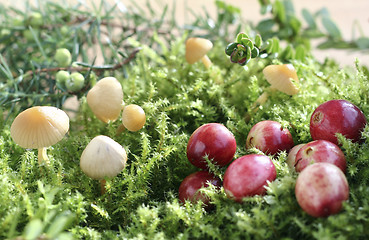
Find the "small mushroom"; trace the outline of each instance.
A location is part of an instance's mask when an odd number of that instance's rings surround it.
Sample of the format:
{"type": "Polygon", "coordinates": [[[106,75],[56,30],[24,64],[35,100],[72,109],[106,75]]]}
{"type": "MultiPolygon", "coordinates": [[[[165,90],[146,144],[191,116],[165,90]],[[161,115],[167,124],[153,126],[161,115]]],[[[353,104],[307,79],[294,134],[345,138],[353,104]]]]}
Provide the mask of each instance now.
{"type": "Polygon", "coordinates": [[[135,104],[131,104],[124,107],[122,115],[122,122],[125,128],[126,128],[130,131],[137,131],[141,129],[144,125],[146,121],[146,116],[144,110],[139,106],[135,104]]]}
{"type": "Polygon", "coordinates": [[[267,100],[271,92],[280,91],[288,95],[294,95],[298,93],[300,89],[296,85],[299,81],[296,71],[292,64],[285,64],[281,65],[269,65],[263,69],[263,73],[266,79],[266,80],[272,85],[262,93],[254,103],[251,108],[251,109],[246,116],[246,121],[250,120],[251,114],[250,112],[256,112],[260,106],[264,104],[267,100]]]}
{"type": "Polygon", "coordinates": [[[103,194],[105,191],[105,178],[112,178],[118,175],[124,168],[126,164],[127,159],[127,155],[125,149],[118,143],[109,137],[102,135],[100,135],[93,138],[86,147],[82,153],[80,160],[80,167],[83,172],[88,176],[93,179],[100,180],[101,186],[101,193],[103,194]]]}
{"type": "Polygon", "coordinates": [[[266,79],[271,85],[271,87],[276,89],[288,95],[294,95],[298,93],[299,89],[299,88],[294,84],[299,82],[299,80],[295,69],[292,64],[286,64],[282,65],[270,65],[268,66],[263,69],[263,73],[266,79]]]}
{"type": "Polygon", "coordinates": [[[129,104],[123,108],[122,119],[122,123],[117,129],[116,133],[117,135],[124,131],[126,129],[133,132],[138,131],[143,128],[146,122],[146,115],[144,110],[139,105],[133,104],[129,104]]]}
{"type": "Polygon", "coordinates": [[[107,123],[110,121],[115,121],[119,116],[122,108],[123,102],[123,95],[122,86],[116,78],[112,77],[105,77],[96,83],[96,85],[90,89],[87,95],[87,103],[94,114],[99,119],[105,123],[107,123]]]}
{"type": "Polygon", "coordinates": [[[212,64],[211,60],[210,60],[206,54],[207,54],[210,49],[212,49],[213,45],[212,42],[206,39],[202,38],[192,37],[194,38],[188,38],[186,42],[186,51],[185,55],[186,61],[190,64],[192,64],[200,60],[202,60],[202,61],[206,68],[209,68],[212,64]]]}
{"type": "Polygon", "coordinates": [[[11,136],[16,143],[23,148],[32,149],[38,149],[38,161],[40,164],[44,162],[47,164],[49,161],[46,152],[46,148],[55,144],[63,138],[69,129],[69,117],[63,110],[50,106],[36,106],[27,109],[20,113],[14,120],[11,126],[11,136]]]}

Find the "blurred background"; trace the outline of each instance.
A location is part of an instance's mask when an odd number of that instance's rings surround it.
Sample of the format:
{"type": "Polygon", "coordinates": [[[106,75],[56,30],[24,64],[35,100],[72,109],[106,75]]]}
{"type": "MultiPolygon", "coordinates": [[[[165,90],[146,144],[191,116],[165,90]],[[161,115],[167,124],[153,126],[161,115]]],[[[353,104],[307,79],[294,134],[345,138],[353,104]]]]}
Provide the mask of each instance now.
{"type": "MultiPolygon", "coordinates": [[[[360,36],[369,36],[369,0],[312,0],[308,1],[304,0],[292,0],[296,11],[302,19],[301,9],[308,9],[312,14],[324,8],[328,10],[332,19],[338,26],[344,39],[349,40],[357,38],[360,36]]],[[[192,12],[201,14],[207,12],[211,15],[215,16],[215,0],[151,0],[150,5],[155,9],[162,10],[167,3],[171,9],[175,6],[177,19],[179,23],[184,23],[191,20],[192,12]]],[[[323,61],[327,57],[333,58],[343,65],[352,65],[357,57],[362,64],[369,65],[369,52],[363,52],[347,50],[321,50],[315,49],[314,54],[319,61],[323,61]]],[[[240,9],[242,14],[242,18],[253,23],[256,23],[264,18],[260,13],[260,5],[258,0],[225,0],[226,3],[234,6],[240,9]]],[[[148,0],[104,0],[111,5],[117,4],[122,9],[128,8],[133,5],[145,6],[148,0]]],[[[11,6],[22,9],[29,4],[37,6],[40,0],[0,0],[0,2],[6,6],[11,6]]],[[[90,6],[94,4],[99,4],[101,0],[64,0],[67,4],[72,5],[80,3],[90,6]]],[[[315,47],[320,42],[318,41],[312,43],[315,47]]]]}

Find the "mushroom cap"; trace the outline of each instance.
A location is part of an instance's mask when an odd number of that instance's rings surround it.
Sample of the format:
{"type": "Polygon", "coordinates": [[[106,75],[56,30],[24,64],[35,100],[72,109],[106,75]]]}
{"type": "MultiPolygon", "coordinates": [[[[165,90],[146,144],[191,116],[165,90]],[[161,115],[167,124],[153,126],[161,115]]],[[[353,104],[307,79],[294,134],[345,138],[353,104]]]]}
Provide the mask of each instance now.
{"type": "Polygon", "coordinates": [[[11,126],[11,136],[15,142],[19,145],[24,148],[31,148],[36,149],[50,146],[55,144],[62,139],[69,129],[69,118],[67,114],[62,110],[55,107],[49,106],[36,106],[27,109],[20,113],[14,120],[11,126]]]}
{"type": "Polygon", "coordinates": [[[97,82],[95,86],[90,89],[87,95],[87,102],[92,111],[96,117],[105,123],[107,123],[110,121],[115,121],[119,116],[122,108],[123,98],[123,93],[122,86],[116,78],[112,77],[105,77],[97,82]]]}
{"type": "Polygon", "coordinates": [[[207,54],[207,53],[211,48],[212,50],[213,45],[211,41],[203,38],[188,38],[186,41],[186,51],[185,55],[186,61],[190,64],[192,64],[198,61],[207,54]]]}
{"type": "Polygon", "coordinates": [[[122,115],[122,122],[125,128],[126,128],[130,131],[137,131],[143,128],[144,125],[146,121],[146,116],[144,110],[139,106],[135,104],[131,104],[124,107],[122,115]]]}
{"type": "Polygon", "coordinates": [[[299,80],[295,69],[292,64],[285,64],[283,65],[270,65],[266,67],[263,69],[263,73],[266,79],[271,85],[271,86],[284,93],[289,95],[293,95],[298,93],[299,89],[294,83],[295,82],[299,83],[299,80]]]}
{"type": "Polygon", "coordinates": [[[125,166],[127,159],[127,155],[125,149],[118,143],[109,137],[103,135],[99,135],[92,139],[86,147],[82,153],[80,160],[80,166],[82,171],[88,176],[93,179],[101,180],[107,177],[111,178],[117,176],[125,166]]]}

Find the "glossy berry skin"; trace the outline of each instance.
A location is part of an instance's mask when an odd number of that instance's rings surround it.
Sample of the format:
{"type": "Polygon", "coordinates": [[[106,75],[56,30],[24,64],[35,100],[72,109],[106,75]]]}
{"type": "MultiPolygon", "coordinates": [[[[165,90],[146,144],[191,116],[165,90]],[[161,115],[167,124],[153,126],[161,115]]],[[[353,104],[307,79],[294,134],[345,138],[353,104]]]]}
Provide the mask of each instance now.
{"type": "Polygon", "coordinates": [[[291,149],[290,150],[287,157],[286,162],[290,169],[294,169],[295,167],[295,162],[296,156],[298,152],[305,144],[299,144],[297,145],[296,145],[291,149]]]}
{"type": "Polygon", "coordinates": [[[210,206],[210,199],[199,191],[202,188],[207,187],[211,184],[218,188],[220,188],[222,184],[220,179],[212,174],[206,171],[198,171],[187,176],[181,183],[179,189],[179,199],[183,204],[187,200],[193,202],[191,203],[196,203],[201,200],[204,204],[205,208],[210,206]]]}
{"type": "Polygon", "coordinates": [[[361,110],[356,106],[350,102],[345,100],[330,100],[318,106],[313,113],[310,120],[310,133],[313,140],[317,140],[321,139],[330,141],[338,145],[337,137],[335,135],[336,133],[340,133],[346,137],[354,142],[358,142],[361,137],[361,132],[365,126],[367,122],[365,116],[361,110]]]}
{"type": "Polygon", "coordinates": [[[73,72],[70,76],[66,81],[65,83],[67,90],[71,92],[75,92],[81,90],[84,86],[85,82],[85,78],[84,77],[81,73],[77,72],[73,72]]]}
{"type": "Polygon", "coordinates": [[[314,217],[326,217],[330,215],[338,213],[342,208],[342,203],[348,199],[349,195],[349,188],[347,180],[343,172],[339,168],[332,164],[328,163],[315,163],[307,167],[301,172],[297,178],[295,188],[295,193],[297,201],[300,206],[305,212],[314,217]]]}
{"type": "Polygon", "coordinates": [[[291,133],[287,128],[283,128],[281,124],[276,121],[266,120],[257,123],[251,128],[246,140],[246,148],[248,149],[254,147],[260,150],[264,153],[273,155],[279,152],[284,151],[289,151],[294,145],[293,139],[291,133]]]}
{"type": "Polygon", "coordinates": [[[274,165],[270,158],[264,155],[256,154],[250,154],[238,158],[231,163],[224,174],[223,185],[225,191],[228,196],[238,202],[242,202],[242,199],[249,196],[262,195],[266,193],[267,181],[271,181],[275,180],[276,176],[276,170],[274,165]]]}
{"type": "Polygon", "coordinates": [[[295,159],[295,170],[300,173],[304,169],[309,165],[320,162],[324,162],[333,164],[340,168],[344,173],[346,170],[346,159],[344,154],[340,148],[335,144],[329,141],[323,140],[315,140],[304,145],[297,153],[295,159]]]}
{"type": "Polygon", "coordinates": [[[187,157],[190,162],[195,166],[202,169],[208,169],[207,163],[204,157],[208,155],[208,159],[212,161],[213,164],[220,166],[224,166],[231,162],[233,158],[236,151],[236,141],[234,136],[224,125],[217,123],[209,123],[201,126],[193,132],[189,139],[187,146],[187,157]]]}

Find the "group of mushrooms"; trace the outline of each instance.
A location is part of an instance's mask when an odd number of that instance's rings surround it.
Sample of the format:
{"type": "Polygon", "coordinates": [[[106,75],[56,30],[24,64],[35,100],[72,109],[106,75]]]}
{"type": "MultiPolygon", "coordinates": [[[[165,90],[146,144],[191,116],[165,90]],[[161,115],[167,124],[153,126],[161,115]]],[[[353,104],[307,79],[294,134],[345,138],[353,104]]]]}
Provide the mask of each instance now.
{"type": "MultiPolygon", "coordinates": [[[[65,136],[69,129],[69,116],[62,110],[52,106],[35,106],[27,109],[17,115],[12,124],[10,129],[11,135],[15,143],[24,148],[29,149],[38,149],[38,160],[39,164],[49,164],[49,160],[46,153],[46,149],[60,141],[65,136]]],[[[146,121],[146,116],[144,111],[140,106],[133,104],[124,106],[122,86],[116,78],[112,77],[105,77],[96,83],[89,91],[87,95],[87,104],[98,119],[105,123],[116,121],[119,117],[122,109],[122,126],[130,131],[138,131],[143,127],[146,121]]],[[[127,158],[127,154],[124,148],[117,142],[108,136],[100,135],[93,138],[84,149],[80,158],[80,168],[86,175],[93,179],[100,180],[103,186],[105,182],[105,178],[112,178],[119,174],[126,165],[127,158]]],[[[102,193],[104,192],[104,188],[102,188],[102,193]]]]}
{"type": "MultiPolygon", "coordinates": [[[[38,149],[38,158],[39,164],[48,164],[49,160],[46,153],[46,149],[60,141],[69,130],[69,117],[63,110],[50,106],[36,106],[27,109],[19,114],[14,120],[11,126],[11,136],[15,142],[20,146],[27,149],[38,149]]],[[[96,83],[89,91],[87,95],[87,103],[92,111],[98,119],[105,123],[115,121],[119,118],[122,108],[122,125],[118,128],[118,132],[125,128],[131,131],[138,131],[143,127],[146,121],[145,111],[139,106],[134,104],[124,106],[122,86],[116,78],[112,77],[105,77],[96,83]]],[[[127,154],[124,148],[114,140],[107,136],[100,135],[93,138],[85,148],[80,158],[80,166],[82,171],[90,178],[100,180],[104,187],[105,178],[111,178],[116,176],[124,169],[127,159],[127,154]]],[[[278,90],[292,96],[297,93],[299,89],[295,84],[299,81],[294,67],[290,64],[282,65],[269,65],[263,71],[265,77],[271,85],[269,91],[265,91],[256,101],[252,107],[256,109],[268,99],[268,92],[278,90]]],[[[205,55],[213,46],[212,42],[203,38],[189,38],[186,42],[186,60],[190,65],[201,59],[207,69],[212,65],[210,59],[205,55]]],[[[101,191],[104,192],[103,186],[101,191]]]]}
{"type": "MultiPolygon", "coordinates": [[[[299,89],[297,85],[299,81],[296,71],[292,64],[284,64],[282,65],[269,65],[263,69],[264,76],[271,86],[262,93],[259,97],[253,104],[248,114],[251,114],[267,101],[268,97],[272,92],[279,91],[284,93],[288,95],[294,95],[298,93],[299,89]]],[[[207,54],[213,47],[213,43],[209,40],[204,38],[198,38],[194,37],[187,39],[186,44],[186,54],[185,52],[186,61],[190,64],[194,63],[201,60],[207,69],[211,67],[212,63],[207,54]]]]}

